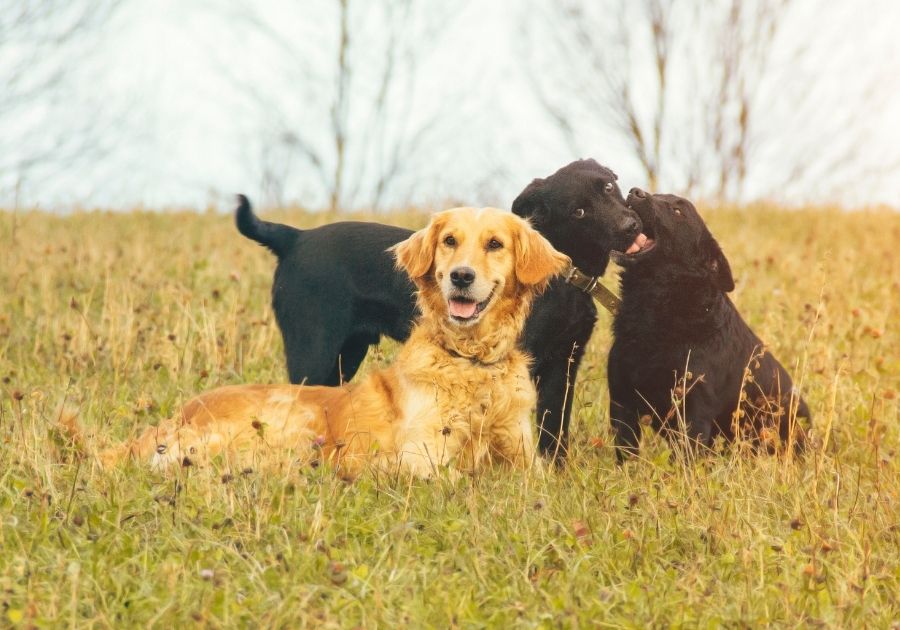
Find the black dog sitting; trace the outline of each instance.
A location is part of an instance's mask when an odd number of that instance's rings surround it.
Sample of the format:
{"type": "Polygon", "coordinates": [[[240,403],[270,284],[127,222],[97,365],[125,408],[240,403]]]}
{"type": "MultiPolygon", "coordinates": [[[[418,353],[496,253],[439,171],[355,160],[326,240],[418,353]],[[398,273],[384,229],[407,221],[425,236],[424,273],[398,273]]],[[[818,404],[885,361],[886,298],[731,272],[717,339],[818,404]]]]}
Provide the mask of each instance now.
{"type": "Polygon", "coordinates": [[[653,195],[632,188],[626,203],[640,215],[644,232],[626,252],[613,256],[624,268],[621,278],[622,303],[613,324],[614,340],[608,359],[611,422],[615,433],[619,461],[638,450],[641,420],[668,435],[685,434],[693,444],[708,446],[718,434],[732,441],[738,432],[758,446],[802,445],[803,432],[797,420],[811,417],[807,405],[793,387],[790,376],[739,315],[726,293],[735,288],[731,270],[724,254],[690,201],[671,195],[653,195]]]}
{"type": "MultiPolygon", "coordinates": [[[[353,377],[371,345],[383,334],[400,341],[407,339],[415,312],[412,286],[405,275],[395,270],[393,257],[385,250],[411,235],[409,230],[375,223],[341,222],[306,231],[258,220],[249,203],[243,196],[235,217],[240,233],[268,247],[279,258],[272,290],[274,312],[283,335],[290,382],[333,386],[353,377]]],[[[641,231],[637,215],[625,205],[614,173],[593,160],[578,160],[545,179],[536,179],[513,201],[513,212],[526,218],[581,271],[594,277],[604,274],[611,250],[627,248],[641,231]]],[[[589,294],[557,278],[535,304],[525,330],[524,347],[533,357],[532,376],[537,382],[539,445],[543,455],[565,456],[575,377],[598,312],[589,294]]]]}

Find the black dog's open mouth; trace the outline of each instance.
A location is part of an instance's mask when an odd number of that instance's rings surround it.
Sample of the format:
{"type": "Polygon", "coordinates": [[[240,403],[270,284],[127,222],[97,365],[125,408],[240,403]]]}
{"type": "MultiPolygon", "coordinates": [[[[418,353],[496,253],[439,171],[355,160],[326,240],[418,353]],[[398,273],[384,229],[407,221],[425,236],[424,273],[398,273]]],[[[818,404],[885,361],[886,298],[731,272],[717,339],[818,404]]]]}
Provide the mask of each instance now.
{"type": "Polygon", "coordinates": [[[652,210],[649,206],[649,199],[630,194],[626,200],[626,206],[637,213],[643,225],[643,229],[625,251],[614,251],[614,257],[618,262],[635,260],[639,259],[650,252],[656,247],[657,243],[653,222],[652,210]]]}
{"type": "Polygon", "coordinates": [[[639,259],[654,249],[656,245],[656,241],[653,233],[651,229],[645,227],[644,232],[639,233],[632,244],[624,251],[613,251],[614,259],[618,262],[629,260],[635,260],[639,259]]]}
{"type": "Polygon", "coordinates": [[[656,243],[655,239],[654,239],[643,232],[636,237],[634,242],[629,247],[626,251],[622,253],[624,256],[631,257],[637,257],[647,253],[655,247],[656,243]]]}
{"type": "Polygon", "coordinates": [[[460,322],[471,322],[478,318],[487,306],[493,295],[493,291],[485,300],[478,302],[472,299],[466,297],[458,296],[451,297],[448,301],[448,307],[451,318],[460,322]]]}

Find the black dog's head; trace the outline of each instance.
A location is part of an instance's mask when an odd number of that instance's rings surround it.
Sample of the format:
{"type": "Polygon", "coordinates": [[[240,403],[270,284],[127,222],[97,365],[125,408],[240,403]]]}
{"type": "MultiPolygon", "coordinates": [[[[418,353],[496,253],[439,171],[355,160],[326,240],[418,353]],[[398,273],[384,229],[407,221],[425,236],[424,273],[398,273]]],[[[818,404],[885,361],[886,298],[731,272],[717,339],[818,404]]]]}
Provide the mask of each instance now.
{"type": "Polygon", "coordinates": [[[670,264],[695,274],[707,276],[718,289],[727,293],[734,289],[734,282],[729,264],[720,247],[709,231],[693,204],[684,198],[667,194],[650,194],[637,188],[632,188],[626,201],[626,205],[636,211],[642,221],[643,232],[628,249],[614,253],[616,262],[627,268],[648,264],[670,264]]]}
{"type": "Polygon", "coordinates": [[[544,235],[557,250],[569,256],[575,266],[587,273],[597,276],[602,275],[608,265],[610,252],[617,249],[626,249],[640,235],[641,227],[637,214],[628,208],[616,182],[617,176],[609,169],[591,159],[572,162],[547,178],[533,180],[513,202],[512,211],[519,216],[529,219],[534,227],[544,235]]]}

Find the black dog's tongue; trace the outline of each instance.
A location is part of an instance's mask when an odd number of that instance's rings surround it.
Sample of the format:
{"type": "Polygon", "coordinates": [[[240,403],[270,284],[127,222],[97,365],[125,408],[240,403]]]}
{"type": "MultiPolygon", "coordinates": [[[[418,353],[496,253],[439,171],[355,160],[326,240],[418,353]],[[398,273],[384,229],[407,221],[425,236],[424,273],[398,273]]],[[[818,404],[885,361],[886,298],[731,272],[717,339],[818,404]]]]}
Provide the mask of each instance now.
{"type": "Polygon", "coordinates": [[[625,252],[625,253],[629,255],[634,254],[640,251],[644,246],[647,243],[648,239],[645,234],[639,233],[635,240],[629,247],[625,252]]]}

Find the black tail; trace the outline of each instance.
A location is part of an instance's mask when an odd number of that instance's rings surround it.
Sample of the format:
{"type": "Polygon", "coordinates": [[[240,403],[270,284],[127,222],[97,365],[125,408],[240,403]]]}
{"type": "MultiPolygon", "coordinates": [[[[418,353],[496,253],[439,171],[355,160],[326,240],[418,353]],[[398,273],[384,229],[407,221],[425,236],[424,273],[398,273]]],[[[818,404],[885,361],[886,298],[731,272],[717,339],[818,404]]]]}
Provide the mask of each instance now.
{"type": "Polygon", "coordinates": [[[235,211],[235,219],[236,225],[241,234],[248,238],[256,241],[265,246],[281,259],[291,248],[302,231],[286,225],[268,222],[261,220],[256,216],[248,199],[244,194],[237,195],[239,205],[235,211]]]}

